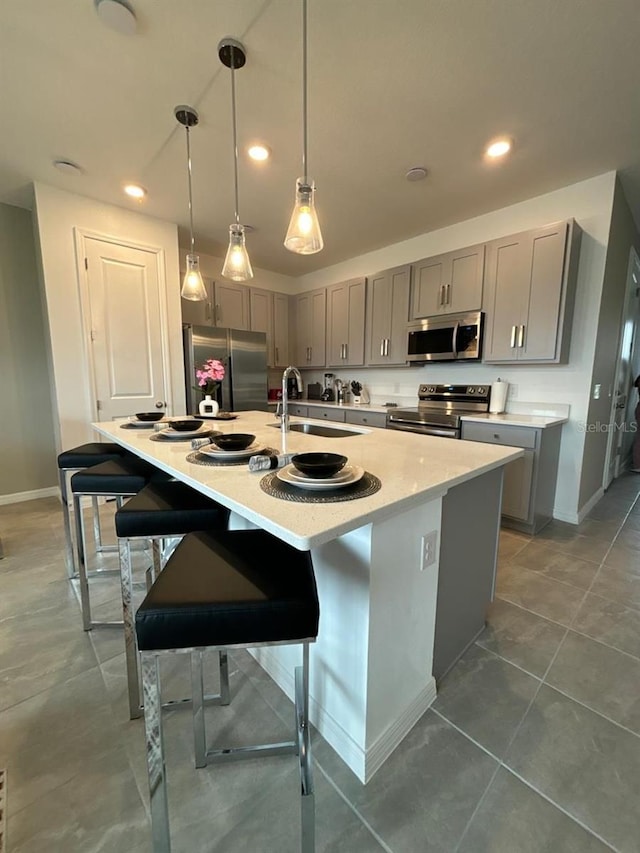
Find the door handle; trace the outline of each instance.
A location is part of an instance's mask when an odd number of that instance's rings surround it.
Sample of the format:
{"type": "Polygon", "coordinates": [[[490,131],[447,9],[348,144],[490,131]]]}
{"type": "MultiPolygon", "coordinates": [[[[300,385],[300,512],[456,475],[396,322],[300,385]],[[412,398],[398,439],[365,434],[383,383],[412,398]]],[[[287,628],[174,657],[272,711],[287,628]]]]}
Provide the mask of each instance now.
{"type": "Polygon", "coordinates": [[[516,327],[514,324],[511,328],[510,347],[514,348],[516,344],[516,327]]]}
{"type": "Polygon", "coordinates": [[[519,348],[522,348],[524,343],[524,332],[525,326],[521,325],[517,328],[519,328],[518,333],[518,344],[517,344],[519,348]]]}
{"type": "Polygon", "coordinates": [[[166,402],[160,401],[156,401],[155,406],[155,407],[159,409],[166,408],[166,402]]]}

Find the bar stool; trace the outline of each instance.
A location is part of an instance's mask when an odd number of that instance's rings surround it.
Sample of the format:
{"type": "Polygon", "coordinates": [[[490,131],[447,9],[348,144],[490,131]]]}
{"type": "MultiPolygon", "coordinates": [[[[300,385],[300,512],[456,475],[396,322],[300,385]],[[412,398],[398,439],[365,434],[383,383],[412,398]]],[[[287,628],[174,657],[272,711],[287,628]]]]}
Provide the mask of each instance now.
{"type": "MultiPolygon", "coordinates": [[[[181,537],[188,533],[201,530],[227,530],[229,511],[221,505],[179,481],[151,482],[124,504],[115,514],[115,526],[118,539],[121,584],[130,718],[139,718],[142,714],[138,657],[135,635],[135,614],[133,604],[133,583],[131,553],[131,541],[139,539],[150,540],[153,554],[153,578],[157,578],[162,567],[161,544],[165,538],[181,537]]],[[[221,673],[221,704],[228,704],[228,674],[226,653],[221,653],[219,662],[221,673]]]]}
{"type": "Polygon", "coordinates": [[[163,655],[188,652],[191,656],[195,765],[202,768],[210,761],[238,758],[256,753],[263,756],[295,751],[299,757],[301,788],[301,851],[311,853],[315,850],[315,820],[308,712],[309,700],[309,644],[317,638],[319,608],[311,556],[260,530],[191,533],[181,541],[136,613],[136,633],[141,656],[153,844],[153,853],[171,853],[158,662],[163,655]],[[302,666],[295,669],[295,700],[296,740],[291,742],[206,750],[201,657],[206,649],[245,648],[294,643],[302,645],[302,666]]]}
{"type": "MultiPolygon", "coordinates": [[[[154,467],[133,456],[128,456],[104,462],[73,474],[71,478],[71,488],[73,495],[76,536],[76,551],[83,624],[83,630],[88,631],[95,627],[123,626],[123,621],[99,622],[92,622],[85,549],[84,528],[81,501],[84,496],[98,497],[98,496],[115,498],[118,506],[122,506],[124,498],[134,495],[148,483],[157,472],[154,467]]],[[[118,570],[113,571],[101,571],[99,575],[119,574],[118,570]]]]}
{"type": "MultiPolygon", "coordinates": [[[[78,570],[75,563],[68,497],[68,475],[72,472],[81,470],[106,461],[116,460],[126,455],[128,451],[116,444],[92,442],[64,451],[58,455],[57,460],[61,498],[62,503],[65,538],[67,570],[69,578],[78,578],[78,570]]],[[[101,533],[97,499],[92,497],[94,534],[97,552],[102,550],[101,533]]]]}

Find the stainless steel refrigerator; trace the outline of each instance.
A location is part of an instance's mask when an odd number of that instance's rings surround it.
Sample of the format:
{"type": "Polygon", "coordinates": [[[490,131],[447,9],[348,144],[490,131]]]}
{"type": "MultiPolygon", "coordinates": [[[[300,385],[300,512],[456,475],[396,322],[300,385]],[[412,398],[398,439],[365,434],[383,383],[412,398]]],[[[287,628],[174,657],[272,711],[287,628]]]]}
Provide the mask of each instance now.
{"type": "Polygon", "coordinates": [[[221,409],[228,411],[268,410],[267,399],[268,395],[266,333],[196,325],[184,325],[183,330],[187,412],[197,415],[199,402],[203,399],[203,392],[197,387],[196,371],[208,358],[219,359],[225,366],[225,376],[219,386],[217,397],[221,409]]]}

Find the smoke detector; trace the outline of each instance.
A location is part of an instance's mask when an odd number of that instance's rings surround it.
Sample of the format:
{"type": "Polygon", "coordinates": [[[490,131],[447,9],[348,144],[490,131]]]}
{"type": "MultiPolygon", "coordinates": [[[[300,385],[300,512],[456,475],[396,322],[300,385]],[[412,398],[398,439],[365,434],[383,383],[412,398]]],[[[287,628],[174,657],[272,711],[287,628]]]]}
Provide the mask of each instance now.
{"type": "Polygon", "coordinates": [[[67,175],[79,175],[83,174],[83,168],[76,163],[66,158],[62,158],[53,160],[53,166],[61,172],[67,175]]]}
{"type": "Polygon", "coordinates": [[[419,181],[425,179],[427,175],[427,170],[423,167],[411,167],[407,172],[405,176],[408,181],[413,182],[419,181]]]}
{"type": "Polygon", "coordinates": [[[135,14],[128,4],[122,0],[95,0],[95,5],[98,16],[102,22],[111,29],[122,34],[129,35],[135,34],[137,27],[137,22],[135,14]]]}

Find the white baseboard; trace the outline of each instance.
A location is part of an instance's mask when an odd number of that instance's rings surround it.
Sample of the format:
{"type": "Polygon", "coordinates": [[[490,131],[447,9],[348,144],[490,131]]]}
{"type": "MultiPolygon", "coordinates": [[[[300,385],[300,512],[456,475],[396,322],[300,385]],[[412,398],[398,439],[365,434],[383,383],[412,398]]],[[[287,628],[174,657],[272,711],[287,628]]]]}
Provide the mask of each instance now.
{"type": "Polygon", "coordinates": [[[33,500],[48,497],[59,497],[59,488],[57,485],[41,489],[14,493],[4,495],[0,495],[0,505],[5,505],[33,500]]]}

